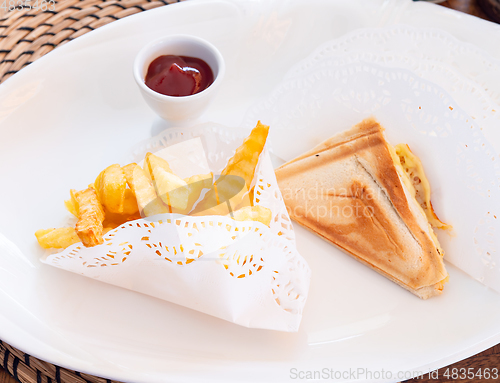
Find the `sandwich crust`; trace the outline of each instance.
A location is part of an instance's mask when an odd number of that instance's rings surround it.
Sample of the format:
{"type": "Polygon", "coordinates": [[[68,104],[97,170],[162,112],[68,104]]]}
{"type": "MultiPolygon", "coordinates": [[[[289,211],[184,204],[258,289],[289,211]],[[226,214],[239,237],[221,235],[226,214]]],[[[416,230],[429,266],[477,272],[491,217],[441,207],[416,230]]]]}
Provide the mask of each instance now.
{"type": "Polygon", "coordinates": [[[291,218],[396,283],[424,299],[441,293],[447,274],[438,245],[434,242],[430,226],[424,213],[413,196],[407,189],[392,159],[389,146],[384,137],[382,127],[373,119],[366,119],[349,130],[336,135],[304,154],[276,169],[276,176],[291,218]]]}

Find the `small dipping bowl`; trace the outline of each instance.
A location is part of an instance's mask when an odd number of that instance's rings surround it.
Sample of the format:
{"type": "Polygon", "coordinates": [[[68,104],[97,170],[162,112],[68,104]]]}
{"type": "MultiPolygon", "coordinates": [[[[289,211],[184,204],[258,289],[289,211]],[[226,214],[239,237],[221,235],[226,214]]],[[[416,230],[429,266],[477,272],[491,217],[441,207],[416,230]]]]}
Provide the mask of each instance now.
{"type": "Polygon", "coordinates": [[[204,112],[214,98],[221,83],[225,72],[225,64],[222,55],[212,44],[200,38],[187,35],[171,35],[153,41],[140,50],[135,59],[133,71],[134,77],[144,99],[154,112],[166,121],[179,122],[196,119],[204,112]],[[194,57],[204,60],[212,69],[214,80],[207,88],[196,94],[185,96],[169,96],[154,91],[145,84],[145,80],[148,68],[152,61],[162,55],[170,55],[194,57]]]}

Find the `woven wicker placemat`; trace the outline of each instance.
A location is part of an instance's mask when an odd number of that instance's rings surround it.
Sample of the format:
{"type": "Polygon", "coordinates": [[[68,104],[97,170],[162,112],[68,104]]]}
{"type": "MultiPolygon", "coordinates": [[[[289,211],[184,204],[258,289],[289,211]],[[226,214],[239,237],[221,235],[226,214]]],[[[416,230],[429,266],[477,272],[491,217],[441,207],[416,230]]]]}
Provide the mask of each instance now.
{"type": "MultiPolygon", "coordinates": [[[[167,5],[181,0],[61,0],[51,3],[47,0],[41,5],[42,0],[38,0],[38,10],[18,9],[7,11],[0,8],[0,82],[4,81],[29,64],[61,45],[106,24],[130,15],[158,7],[167,5]]],[[[20,383],[118,383],[113,381],[62,368],[33,357],[5,343],[0,340],[0,365],[20,383]]],[[[32,6],[36,0],[30,0],[32,6]]],[[[10,0],[6,0],[7,8],[10,0]]],[[[19,4],[16,1],[10,4],[19,4]]]]}
{"type": "Polygon", "coordinates": [[[19,8],[9,11],[0,9],[0,68],[0,83],[23,68],[57,47],[82,35],[109,23],[127,16],[171,3],[177,2],[181,0],[113,0],[109,1],[95,0],[32,0],[28,2],[24,0],[6,0],[7,7],[19,4],[19,8]],[[23,4],[36,5],[39,10],[28,10],[23,4]]]}
{"type": "Polygon", "coordinates": [[[26,383],[120,383],[120,382],[109,380],[66,369],[49,363],[33,357],[9,345],[4,342],[0,341],[0,362],[3,369],[13,376],[13,378],[19,382],[26,383]]]}

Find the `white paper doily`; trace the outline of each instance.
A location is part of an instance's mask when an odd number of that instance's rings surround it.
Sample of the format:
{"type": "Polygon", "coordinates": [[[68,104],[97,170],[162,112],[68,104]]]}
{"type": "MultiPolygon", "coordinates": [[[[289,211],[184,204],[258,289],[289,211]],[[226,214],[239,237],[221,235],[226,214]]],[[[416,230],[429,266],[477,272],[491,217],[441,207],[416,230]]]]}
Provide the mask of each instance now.
{"type": "Polygon", "coordinates": [[[402,68],[407,69],[424,79],[432,82],[446,90],[450,95],[479,126],[484,129],[485,135],[496,150],[500,152],[500,111],[500,107],[479,84],[463,75],[451,66],[445,63],[436,60],[419,58],[414,57],[411,53],[395,51],[387,52],[368,52],[355,51],[339,55],[330,55],[325,52],[332,52],[325,45],[322,50],[317,52],[309,58],[302,61],[293,71],[296,75],[291,74],[287,77],[292,78],[303,75],[309,71],[313,71],[320,68],[337,67],[352,63],[371,63],[390,68],[402,68]]]}
{"type": "MultiPolygon", "coordinates": [[[[293,229],[278,187],[267,149],[265,147],[260,156],[253,181],[254,189],[254,205],[264,206],[272,211],[270,228],[259,222],[248,221],[238,222],[226,216],[188,216],[176,214],[163,214],[128,222],[104,235],[104,244],[89,248],[77,243],[60,252],[46,257],[44,263],[92,278],[175,303],[245,326],[286,331],[298,331],[309,288],[310,269],[295,247],[293,229]]],[[[138,145],[134,152],[134,161],[139,162],[148,151],[154,152],[183,141],[201,139],[202,149],[190,157],[181,152],[177,166],[189,169],[189,161],[204,161],[215,175],[219,174],[249,132],[241,129],[229,129],[213,123],[208,123],[193,128],[169,129],[152,139],[138,145]]],[[[175,162],[171,162],[172,171],[176,172],[175,162]]]]}
{"type": "Polygon", "coordinates": [[[418,62],[428,60],[441,62],[456,70],[460,74],[476,82],[496,103],[500,105],[500,77],[498,73],[500,69],[500,62],[485,51],[474,45],[460,41],[450,34],[442,30],[430,28],[417,28],[406,25],[397,25],[380,28],[368,28],[358,29],[339,38],[323,44],[312,53],[308,59],[295,65],[288,73],[290,78],[311,67],[317,62],[327,57],[352,52],[358,52],[379,54],[384,53],[388,54],[395,53],[414,59],[418,62]]]}
{"type": "Polygon", "coordinates": [[[289,160],[329,137],[352,126],[368,116],[376,117],[385,128],[389,142],[395,145],[402,142],[407,143],[422,161],[431,185],[433,204],[439,217],[454,226],[454,235],[438,233],[440,241],[446,253],[445,259],[491,288],[500,291],[500,189],[500,158],[473,120],[457,104],[448,93],[438,86],[417,76],[408,70],[396,68],[389,68],[369,63],[354,63],[341,66],[320,68],[284,81],[266,98],[250,109],[245,119],[246,126],[258,116],[265,123],[273,127],[270,139],[274,152],[285,160],[289,160]]]}

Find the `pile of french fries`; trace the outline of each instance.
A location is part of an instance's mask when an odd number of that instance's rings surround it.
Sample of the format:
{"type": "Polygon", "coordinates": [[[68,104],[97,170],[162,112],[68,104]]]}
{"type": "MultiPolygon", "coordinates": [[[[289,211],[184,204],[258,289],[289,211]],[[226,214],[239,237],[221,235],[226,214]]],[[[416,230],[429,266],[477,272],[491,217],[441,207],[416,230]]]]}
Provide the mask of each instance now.
{"type": "Polygon", "coordinates": [[[166,160],[151,153],[147,153],[142,167],[134,163],[123,166],[116,164],[109,166],[100,173],[93,184],[81,191],[70,190],[71,198],[65,202],[66,209],[79,219],[74,227],[55,228],[38,230],[35,235],[42,248],[65,248],[80,241],[86,247],[96,246],[103,243],[103,235],[126,222],[137,219],[165,213],[176,213],[190,215],[226,215],[238,221],[253,220],[269,226],[272,215],[270,210],[259,205],[253,205],[253,189],[251,185],[259,157],[264,147],[267,138],[269,127],[261,124],[260,121],[229,161],[219,177],[215,180],[212,173],[195,175],[183,180],[173,172],[166,160]],[[200,197],[205,189],[209,189],[200,201],[200,197]]]}

